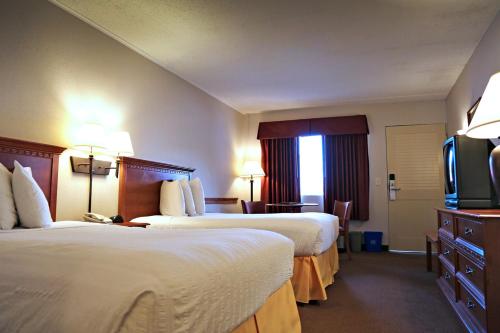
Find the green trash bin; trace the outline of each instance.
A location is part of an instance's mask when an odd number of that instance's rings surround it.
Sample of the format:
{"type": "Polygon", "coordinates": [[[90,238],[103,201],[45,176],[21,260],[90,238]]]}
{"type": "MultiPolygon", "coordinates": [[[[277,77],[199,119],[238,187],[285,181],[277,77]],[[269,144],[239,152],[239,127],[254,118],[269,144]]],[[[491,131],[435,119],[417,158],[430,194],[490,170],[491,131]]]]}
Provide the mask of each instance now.
{"type": "Polygon", "coordinates": [[[358,231],[351,231],[353,232],[349,232],[351,251],[354,252],[358,253],[362,251],[362,245],[363,233],[358,231]]]}

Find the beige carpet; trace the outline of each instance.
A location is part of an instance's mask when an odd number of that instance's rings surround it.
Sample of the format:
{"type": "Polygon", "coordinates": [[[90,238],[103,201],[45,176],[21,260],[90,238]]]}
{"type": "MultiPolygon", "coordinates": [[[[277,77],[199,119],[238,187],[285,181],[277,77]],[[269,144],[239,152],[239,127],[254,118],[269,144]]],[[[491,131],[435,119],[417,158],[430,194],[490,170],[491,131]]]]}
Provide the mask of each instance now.
{"type": "Polygon", "coordinates": [[[363,253],[353,255],[353,261],[347,261],[345,254],[341,254],[340,271],[336,276],[335,284],[327,288],[328,300],[315,305],[311,304],[299,307],[300,314],[304,333],[327,332],[360,332],[373,333],[382,332],[386,333],[397,332],[412,333],[437,332],[441,333],[450,332],[466,332],[459,320],[438,288],[435,282],[436,273],[426,273],[425,256],[391,254],[386,252],[380,253],[363,253]]]}

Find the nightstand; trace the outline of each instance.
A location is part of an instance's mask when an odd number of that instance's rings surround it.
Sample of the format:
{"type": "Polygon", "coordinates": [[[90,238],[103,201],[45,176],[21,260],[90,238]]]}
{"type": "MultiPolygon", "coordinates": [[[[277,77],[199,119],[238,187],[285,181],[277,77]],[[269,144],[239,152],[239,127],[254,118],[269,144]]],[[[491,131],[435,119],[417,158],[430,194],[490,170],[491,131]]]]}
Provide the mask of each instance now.
{"type": "Polygon", "coordinates": [[[149,223],[133,222],[125,222],[121,223],[113,223],[112,225],[127,227],[134,227],[145,228],[149,225],[150,225],[149,223]]]}

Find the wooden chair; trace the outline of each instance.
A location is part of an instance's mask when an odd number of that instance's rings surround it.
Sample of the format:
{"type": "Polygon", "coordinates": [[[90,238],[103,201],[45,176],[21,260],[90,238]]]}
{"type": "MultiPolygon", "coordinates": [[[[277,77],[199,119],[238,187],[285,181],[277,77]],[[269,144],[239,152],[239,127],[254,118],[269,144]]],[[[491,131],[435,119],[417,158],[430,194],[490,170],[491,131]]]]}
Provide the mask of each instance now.
{"type": "Polygon", "coordinates": [[[241,200],[242,209],[244,214],[261,214],[266,213],[266,206],[264,201],[249,201],[241,200]]]}
{"type": "Polygon", "coordinates": [[[349,240],[349,222],[351,217],[352,209],[352,201],[344,202],[335,200],[334,205],[334,210],[333,214],[339,218],[339,235],[344,236],[344,246],[347,253],[348,259],[351,260],[351,252],[349,240]]]}

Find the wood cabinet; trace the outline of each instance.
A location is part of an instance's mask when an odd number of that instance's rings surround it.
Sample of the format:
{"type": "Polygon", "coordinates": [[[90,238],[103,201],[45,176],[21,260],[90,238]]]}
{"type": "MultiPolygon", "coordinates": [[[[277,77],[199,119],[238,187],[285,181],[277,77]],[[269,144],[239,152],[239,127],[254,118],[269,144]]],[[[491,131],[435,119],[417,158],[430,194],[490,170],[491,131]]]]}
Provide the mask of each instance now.
{"type": "Polygon", "coordinates": [[[438,277],[437,283],[444,294],[468,330],[472,332],[500,332],[500,210],[458,210],[438,209],[438,250],[439,254],[438,277]]]}

